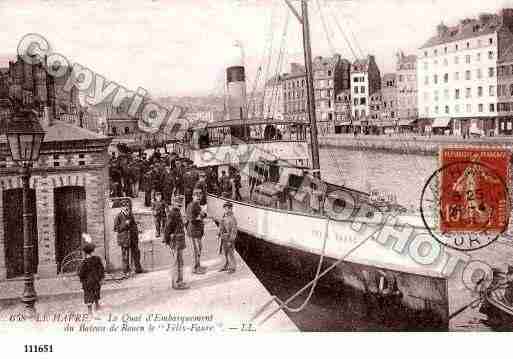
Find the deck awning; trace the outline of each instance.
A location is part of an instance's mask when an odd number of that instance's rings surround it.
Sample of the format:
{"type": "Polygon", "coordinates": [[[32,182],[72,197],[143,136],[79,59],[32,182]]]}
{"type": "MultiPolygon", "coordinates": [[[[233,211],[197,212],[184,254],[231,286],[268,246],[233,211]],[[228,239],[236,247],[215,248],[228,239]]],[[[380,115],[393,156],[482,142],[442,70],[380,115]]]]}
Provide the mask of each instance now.
{"type": "Polygon", "coordinates": [[[435,128],[435,127],[440,128],[444,128],[449,127],[449,125],[451,118],[446,117],[444,118],[435,118],[432,124],[432,127],[435,128]]]}

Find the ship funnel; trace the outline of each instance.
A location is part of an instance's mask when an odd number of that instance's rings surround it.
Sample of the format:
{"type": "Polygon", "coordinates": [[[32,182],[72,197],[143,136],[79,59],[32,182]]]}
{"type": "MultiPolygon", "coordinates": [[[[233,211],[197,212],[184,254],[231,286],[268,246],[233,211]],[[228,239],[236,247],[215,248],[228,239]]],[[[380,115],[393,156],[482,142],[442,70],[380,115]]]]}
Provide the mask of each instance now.
{"type": "Polygon", "coordinates": [[[226,70],[227,94],[227,104],[228,120],[241,120],[247,118],[246,91],[246,83],[244,63],[244,53],[242,44],[240,41],[236,41],[233,45],[229,62],[228,62],[226,70]]]}

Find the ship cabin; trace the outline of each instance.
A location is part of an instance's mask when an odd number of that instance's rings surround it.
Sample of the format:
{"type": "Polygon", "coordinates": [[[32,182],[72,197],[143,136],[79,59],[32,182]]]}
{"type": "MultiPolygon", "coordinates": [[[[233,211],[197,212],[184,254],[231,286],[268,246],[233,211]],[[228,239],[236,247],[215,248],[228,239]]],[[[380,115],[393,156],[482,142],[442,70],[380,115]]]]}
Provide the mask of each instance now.
{"type": "Polygon", "coordinates": [[[232,179],[239,177],[240,186],[232,185],[232,193],[223,192],[221,187],[215,195],[229,198],[233,200],[284,210],[305,212],[315,215],[323,215],[326,204],[332,208],[346,206],[348,197],[354,203],[368,202],[368,194],[325,182],[318,179],[313,175],[310,169],[309,123],[289,120],[276,121],[251,119],[243,121],[222,121],[191,126],[183,138],[184,149],[179,153],[186,153],[196,167],[214,173],[220,187],[223,174],[223,172],[232,179]]]}

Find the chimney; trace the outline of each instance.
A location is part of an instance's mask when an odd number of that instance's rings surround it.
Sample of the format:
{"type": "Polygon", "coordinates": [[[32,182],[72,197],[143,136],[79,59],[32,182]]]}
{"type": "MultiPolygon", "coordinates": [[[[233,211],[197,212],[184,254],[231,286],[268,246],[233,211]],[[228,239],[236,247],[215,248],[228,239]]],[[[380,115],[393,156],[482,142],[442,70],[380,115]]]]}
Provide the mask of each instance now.
{"type": "Polygon", "coordinates": [[[448,30],[448,28],[442,21],[437,27],[437,33],[438,37],[442,37],[445,36],[448,30]]]}
{"type": "Polygon", "coordinates": [[[500,11],[499,16],[500,22],[509,29],[513,31],[513,9],[511,8],[505,8],[500,11]]]}

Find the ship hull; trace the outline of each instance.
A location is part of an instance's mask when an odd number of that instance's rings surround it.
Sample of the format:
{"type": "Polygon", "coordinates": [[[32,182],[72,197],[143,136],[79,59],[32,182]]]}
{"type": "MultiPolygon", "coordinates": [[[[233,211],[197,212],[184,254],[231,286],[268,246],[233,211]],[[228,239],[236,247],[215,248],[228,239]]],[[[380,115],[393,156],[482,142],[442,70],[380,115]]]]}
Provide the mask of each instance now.
{"type": "MultiPolygon", "coordinates": [[[[334,221],[324,217],[274,209],[242,202],[231,201],[240,233],[237,243],[237,249],[243,258],[276,273],[297,273],[296,277],[304,278],[305,284],[314,279],[321,256],[323,261],[319,285],[335,289],[349,288],[361,294],[371,310],[377,311],[386,320],[397,320],[401,318],[416,325],[410,329],[427,330],[447,330],[449,325],[447,278],[427,269],[411,263],[407,257],[399,254],[374,240],[376,231],[372,226],[359,226],[361,231],[355,231],[348,222],[334,221]],[[391,286],[383,288],[383,280],[389,283],[395,282],[396,290],[391,290],[391,286]]],[[[208,195],[207,203],[209,215],[218,221],[222,218],[222,206],[227,200],[213,195],[208,195]]]]}

